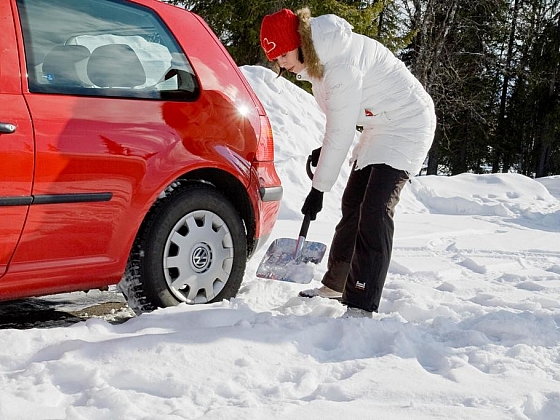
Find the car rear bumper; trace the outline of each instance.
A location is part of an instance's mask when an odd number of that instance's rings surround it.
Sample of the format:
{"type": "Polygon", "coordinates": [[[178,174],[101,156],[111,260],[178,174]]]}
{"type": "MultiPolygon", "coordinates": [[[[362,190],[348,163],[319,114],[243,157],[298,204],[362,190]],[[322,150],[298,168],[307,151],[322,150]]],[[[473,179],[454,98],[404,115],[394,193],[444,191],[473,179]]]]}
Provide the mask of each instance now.
{"type": "Polygon", "coordinates": [[[277,186],[275,187],[260,187],[259,189],[259,193],[262,201],[264,202],[279,201],[282,199],[283,193],[283,187],[281,186],[277,186]]]}

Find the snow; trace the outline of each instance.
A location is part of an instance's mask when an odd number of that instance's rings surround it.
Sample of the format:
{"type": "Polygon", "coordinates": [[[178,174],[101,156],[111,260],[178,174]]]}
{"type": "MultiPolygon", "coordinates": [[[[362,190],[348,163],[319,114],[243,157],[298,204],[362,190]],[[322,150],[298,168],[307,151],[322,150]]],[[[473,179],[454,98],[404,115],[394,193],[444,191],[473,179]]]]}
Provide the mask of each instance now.
{"type": "MultiPolygon", "coordinates": [[[[268,245],[277,237],[296,238],[302,219],[300,207],[311,185],[303,167],[308,153],[319,145],[324,119],[310,95],[263,67],[241,67],[269,113],[275,137],[277,167],[285,188],[279,219],[271,237],[248,264],[243,285],[236,299],[203,306],[181,305],[138,316],[118,325],[98,317],[66,327],[0,330],[0,418],[9,420],[30,419],[107,420],[122,419],[320,419],[522,419],[547,420],[560,418],[560,176],[534,180],[517,174],[459,175],[451,177],[416,177],[406,186],[397,209],[393,258],[378,315],[371,319],[340,319],[345,309],[340,303],[319,298],[305,299],[296,296],[299,290],[318,285],[326,267],[326,257],[314,270],[314,280],[308,285],[255,278],[255,271],[268,245]]],[[[311,225],[307,239],[329,244],[339,215],[339,200],[349,168],[344,166],[339,181],[325,199],[325,208],[311,225]]]]}

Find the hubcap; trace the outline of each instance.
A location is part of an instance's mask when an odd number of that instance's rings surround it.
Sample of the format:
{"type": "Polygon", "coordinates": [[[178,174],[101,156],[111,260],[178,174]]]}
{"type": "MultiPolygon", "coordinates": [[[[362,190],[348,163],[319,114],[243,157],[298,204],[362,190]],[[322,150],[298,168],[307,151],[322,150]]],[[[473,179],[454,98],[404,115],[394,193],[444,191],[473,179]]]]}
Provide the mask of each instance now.
{"type": "Polygon", "coordinates": [[[201,210],[187,214],[176,223],[169,234],[165,245],[163,257],[163,266],[165,279],[171,293],[180,301],[191,303],[205,303],[210,301],[218,295],[227,283],[233,264],[234,248],[230,231],[226,223],[216,214],[207,210],[201,210]]]}

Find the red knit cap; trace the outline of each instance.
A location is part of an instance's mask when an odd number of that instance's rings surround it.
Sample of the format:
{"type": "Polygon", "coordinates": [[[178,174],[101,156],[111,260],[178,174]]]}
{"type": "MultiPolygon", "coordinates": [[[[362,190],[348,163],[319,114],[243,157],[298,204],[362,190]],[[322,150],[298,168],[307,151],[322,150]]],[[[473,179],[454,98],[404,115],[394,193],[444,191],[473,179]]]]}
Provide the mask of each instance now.
{"type": "Polygon", "coordinates": [[[261,45],[268,59],[272,61],[282,55],[301,46],[300,34],[298,33],[299,19],[291,10],[283,9],[273,14],[267,15],[264,17],[261,25],[260,38],[261,45]]]}

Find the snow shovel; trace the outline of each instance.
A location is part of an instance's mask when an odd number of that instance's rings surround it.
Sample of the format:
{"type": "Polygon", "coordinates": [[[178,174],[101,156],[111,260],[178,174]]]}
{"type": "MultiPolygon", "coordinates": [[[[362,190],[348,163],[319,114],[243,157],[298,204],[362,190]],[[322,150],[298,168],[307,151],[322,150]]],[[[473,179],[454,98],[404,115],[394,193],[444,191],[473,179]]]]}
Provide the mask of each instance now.
{"type": "Polygon", "coordinates": [[[312,264],[316,264],[320,263],[326,251],[327,246],[323,243],[317,242],[306,241],[306,238],[310,222],[310,215],[306,214],[303,220],[298,239],[286,238],[278,238],[273,241],[266,252],[257,270],[256,277],[303,284],[309,283],[313,278],[314,270],[312,264]]]}

